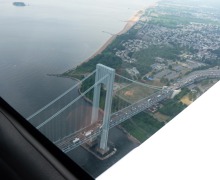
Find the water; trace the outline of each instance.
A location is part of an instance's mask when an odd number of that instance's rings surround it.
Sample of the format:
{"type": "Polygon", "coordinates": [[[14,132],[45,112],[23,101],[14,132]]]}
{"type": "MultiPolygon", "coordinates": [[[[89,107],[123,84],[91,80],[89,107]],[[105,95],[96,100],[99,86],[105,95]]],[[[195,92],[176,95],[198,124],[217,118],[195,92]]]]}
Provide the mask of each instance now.
{"type": "Polygon", "coordinates": [[[70,87],[74,82],[68,79],[62,79],[54,77],[48,77],[47,74],[54,73],[61,73],[76,66],[95,52],[111,35],[102,32],[103,30],[108,32],[115,33],[119,32],[125,24],[124,20],[128,20],[136,11],[148,5],[151,1],[141,0],[135,1],[119,0],[115,1],[107,0],[95,0],[91,1],[87,0],[46,0],[48,1],[40,0],[36,1],[32,0],[24,1],[28,6],[24,7],[16,7],[12,5],[13,0],[1,0],[0,3],[0,95],[5,99],[17,110],[26,117],[33,113],[54,98],[70,87]]]}
{"type": "Polygon", "coordinates": [[[105,160],[100,160],[93,155],[82,147],[77,147],[74,151],[70,151],[67,155],[77,163],[93,177],[97,177],[107,169],[110,167],[129,152],[133,149],[138,146],[138,143],[134,142],[127,138],[127,134],[126,136],[119,128],[115,127],[116,128],[111,129],[109,135],[109,141],[112,142],[117,150],[115,154],[109,158],[105,160]]]}
{"type": "MultiPolygon", "coordinates": [[[[127,20],[139,10],[150,4],[154,0],[92,0],[23,0],[29,6],[21,7],[12,6],[13,0],[0,0],[0,95],[25,117],[29,116],[71,87],[76,82],[70,79],[48,76],[48,74],[55,74],[62,73],[78,65],[84,60],[91,56],[95,52],[110,38],[110,35],[101,31],[105,31],[114,34],[120,31],[125,25],[127,20]]],[[[77,156],[77,150],[70,152],[70,156],[87,170],[96,176],[127,153],[127,152],[138,145],[128,140],[126,135],[117,130],[110,137],[117,143],[118,153],[108,161],[100,162],[87,152],[82,150],[77,156]],[[83,164],[85,161],[84,155],[90,159],[88,165],[83,164]],[[100,165],[94,169],[94,164],[100,165]],[[78,157],[78,159],[73,158],[78,157]]]]}

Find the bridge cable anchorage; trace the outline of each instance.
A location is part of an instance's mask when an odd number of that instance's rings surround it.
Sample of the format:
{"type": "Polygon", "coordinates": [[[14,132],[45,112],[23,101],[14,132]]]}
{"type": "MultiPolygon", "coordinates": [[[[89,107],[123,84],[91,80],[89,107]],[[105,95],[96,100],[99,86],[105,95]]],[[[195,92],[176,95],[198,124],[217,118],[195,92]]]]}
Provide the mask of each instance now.
{"type": "Polygon", "coordinates": [[[106,75],[98,81],[92,86],[88,89],[75,99],[65,106],[52,116],[36,127],[36,129],[39,129],[43,126],[49,122],[54,118],[57,116],[73,104],[87,93],[93,88],[100,83],[106,78],[109,76],[107,75],[106,75]]]}
{"type": "Polygon", "coordinates": [[[116,73],[116,75],[127,80],[140,85],[150,88],[157,90],[161,90],[162,88],[163,87],[150,85],[147,84],[132,80],[123,76],[116,73]]]}
{"type": "Polygon", "coordinates": [[[65,92],[49,103],[42,108],[40,109],[36,112],[27,118],[25,118],[29,121],[30,120],[37,115],[47,108],[53,104],[68,93],[78,86],[87,79],[95,73],[96,73],[96,70],[95,70],[79,82],[70,88],[65,92]]]}

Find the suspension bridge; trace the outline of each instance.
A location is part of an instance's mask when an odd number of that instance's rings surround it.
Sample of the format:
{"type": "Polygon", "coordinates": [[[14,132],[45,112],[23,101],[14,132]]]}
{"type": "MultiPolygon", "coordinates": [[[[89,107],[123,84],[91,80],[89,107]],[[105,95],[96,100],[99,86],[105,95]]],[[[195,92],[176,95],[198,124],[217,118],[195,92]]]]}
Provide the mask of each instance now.
{"type": "MultiPolygon", "coordinates": [[[[159,102],[167,98],[170,98],[177,87],[161,87],[150,85],[129,79],[125,77],[115,73],[115,70],[98,63],[95,70],[58,97],[26,119],[33,125],[65,153],[66,153],[83,144],[94,141],[99,136],[99,149],[104,155],[108,150],[108,134],[110,129],[143,111],[153,106],[159,102]]],[[[178,88],[184,84],[179,83],[178,88]]],[[[210,72],[210,76],[214,74],[210,72]]]]}
{"type": "Polygon", "coordinates": [[[172,94],[172,90],[165,88],[146,84],[129,79],[120,75],[116,74],[114,69],[98,64],[95,71],[94,71],[58,97],[26,119],[29,121],[64,152],[67,152],[87,142],[92,141],[100,135],[100,148],[104,153],[109,149],[107,144],[109,129],[110,129],[137,114],[152,106],[166,98],[169,98],[172,94]],[[144,91],[143,88],[151,89],[151,94],[147,96],[136,97],[131,103],[122,96],[126,93],[133,93],[134,88],[144,91]],[[83,91],[81,87],[89,84],[92,85],[83,91]]]}

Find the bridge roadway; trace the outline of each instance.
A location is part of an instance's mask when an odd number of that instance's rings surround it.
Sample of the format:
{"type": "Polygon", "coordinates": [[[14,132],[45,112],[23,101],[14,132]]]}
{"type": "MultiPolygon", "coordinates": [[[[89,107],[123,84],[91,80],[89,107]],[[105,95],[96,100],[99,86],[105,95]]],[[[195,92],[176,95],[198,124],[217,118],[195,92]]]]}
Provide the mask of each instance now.
{"type": "Polygon", "coordinates": [[[220,78],[220,70],[218,69],[215,70],[211,69],[207,69],[209,70],[204,70],[196,71],[191,73],[187,76],[183,78],[177,82],[172,86],[171,85],[171,89],[176,90],[174,89],[179,89],[194,83],[195,82],[205,79],[212,78],[220,78]]]}
{"type": "MultiPolygon", "coordinates": [[[[110,120],[109,128],[112,128],[144,110],[151,107],[161,101],[171,96],[173,92],[172,90],[166,89],[168,90],[163,90],[159,92],[155,93],[148,97],[141,100],[136,103],[129,106],[117,112],[112,114],[110,120]]],[[[78,133],[75,133],[55,142],[54,143],[65,153],[71,150],[88,141],[93,139],[99,135],[100,135],[102,131],[102,127],[101,122],[98,122],[93,125],[83,130],[78,133]]]]}
{"type": "MultiPolygon", "coordinates": [[[[153,94],[152,95],[137,102],[117,112],[112,114],[110,120],[109,128],[112,128],[144,110],[149,108],[164,100],[172,95],[174,90],[187,86],[197,81],[198,81],[209,78],[220,78],[220,70],[203,70],[201,71],[197,71],[190,74],[176,83],[172,86],[168,88],[153,94]]],[[[55,142],[54,142],[62,151],[66,153],[75,148],[96,137],[101,134],[102,130],[102,127],[101,122],[98,122],[93,125],[76,134],[76,133],[70,135],[62,139],[55,142]]]]}

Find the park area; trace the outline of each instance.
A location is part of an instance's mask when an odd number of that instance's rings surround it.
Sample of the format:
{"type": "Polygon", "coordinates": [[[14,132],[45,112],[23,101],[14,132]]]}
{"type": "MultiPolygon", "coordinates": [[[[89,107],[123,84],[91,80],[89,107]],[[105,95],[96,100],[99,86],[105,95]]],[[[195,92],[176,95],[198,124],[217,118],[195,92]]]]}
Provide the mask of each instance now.
{"type": "Polygon", "coordinates": [[[129,103],[131,103],[131,104],[136,102],[140,100],[149,96],[159,90],[151,89],[151,88],[136,84],[132,83],[133,84],[130,84],[126,86],[122,89],[116,92],[116,95],[120,98],[129,103]]]}

